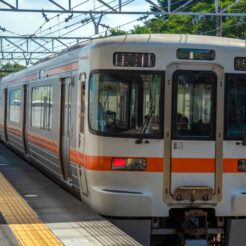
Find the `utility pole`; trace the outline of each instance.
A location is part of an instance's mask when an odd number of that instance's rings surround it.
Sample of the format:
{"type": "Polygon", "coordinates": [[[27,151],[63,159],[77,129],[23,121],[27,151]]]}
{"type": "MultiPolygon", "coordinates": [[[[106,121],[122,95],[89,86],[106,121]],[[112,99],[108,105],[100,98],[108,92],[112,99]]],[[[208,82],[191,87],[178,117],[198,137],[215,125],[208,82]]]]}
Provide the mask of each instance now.
{"type": "Polygon", "coordinates": [[[221,10],[220,6],[219,5],[219,0],[215,0],[215,4],[216,18],[216,36],[221,37],[222,35],[222,16],[220,15],[219,14],[221,10]]]}

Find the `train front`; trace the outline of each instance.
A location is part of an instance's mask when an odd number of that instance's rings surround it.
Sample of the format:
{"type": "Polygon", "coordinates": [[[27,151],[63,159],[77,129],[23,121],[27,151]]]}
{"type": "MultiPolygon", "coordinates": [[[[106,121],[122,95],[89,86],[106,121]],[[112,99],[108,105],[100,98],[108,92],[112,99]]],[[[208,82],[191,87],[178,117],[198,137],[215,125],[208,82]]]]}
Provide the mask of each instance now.
{"type": "MultiPolygon", "coordinates": [[[[245,183],[242,176],[223,175],[223,171],[234,172],[237,160],[231,159],[234,152],[230,148],[232,141],[224,142],[225,68],[222,63],[232,55],[224,53],[225,58],[211,46],[207,48],[200,44],[181,44],[177,47],[179,35],[169,36],[165,42],[158,38],[152,43],[148,40],[148,36],[117,37],[98,42],[92,46],[89,57],[90,61],[90,74],[86,90],[87,118],[85,126],[85,140],[84,151],[86,155],[84,181],[88,189],[82,197],[101,214],[109,217],[117,224],[131,233],[134,227],[140,241],[147,245],[151,234],[154,241],[166,242],[170,245],[180,245],[190,239],[210,240],[222,244],[225,225],[225,216],[242,215],[246,212],[242,208],[242,204],[245,200],[245,195],[235,196],[233,206],[238,206],[241,210],[231,207],[233,192],[245,183]],[[227,155],[223,151],[223,147],[228,150],[227,155]],[[227,189],[228,193],[223,192],[227,189]]],[[[235,123],[240,134],[240,123],[229,121],[226,126],[228,130],[235,123]]],[[[233,147],[240,153],[242,146],[233,147]]],[[[80,68],[86,67],[83,59],[80,68]]]]}

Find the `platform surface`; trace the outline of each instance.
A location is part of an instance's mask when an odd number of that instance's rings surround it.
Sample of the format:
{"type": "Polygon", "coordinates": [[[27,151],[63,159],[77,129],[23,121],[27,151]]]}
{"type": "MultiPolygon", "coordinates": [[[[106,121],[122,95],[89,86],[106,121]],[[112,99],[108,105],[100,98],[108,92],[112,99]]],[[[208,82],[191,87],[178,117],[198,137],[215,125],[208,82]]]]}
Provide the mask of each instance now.
{"type": "Polygon", "coordinates": [[[35,246],[38,245],[57,245],[82,246],[105,245],[141,245],[129,236],[102,217],[98,215],[81,202],[59,186],[47,177],[0,143],[0,246],[19,245],[35,246]]]}

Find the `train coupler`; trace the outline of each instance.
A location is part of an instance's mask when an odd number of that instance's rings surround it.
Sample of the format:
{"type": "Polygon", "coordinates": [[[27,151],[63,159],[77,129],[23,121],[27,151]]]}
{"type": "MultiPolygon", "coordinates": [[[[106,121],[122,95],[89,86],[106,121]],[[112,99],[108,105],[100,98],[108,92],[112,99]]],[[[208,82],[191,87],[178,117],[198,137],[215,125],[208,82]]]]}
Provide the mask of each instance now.
{"type": "Polygon", "coordinates": [[[190,238],[201,239],[199,238],[207,239],[208,233],[208,219],[207,221],[208,214],[207,212],[202,210],[194,209],[195,210],[190,210],[185,212],[185,220],[182,224],[181,228],[181,232],[185,238],[190,238]]]}

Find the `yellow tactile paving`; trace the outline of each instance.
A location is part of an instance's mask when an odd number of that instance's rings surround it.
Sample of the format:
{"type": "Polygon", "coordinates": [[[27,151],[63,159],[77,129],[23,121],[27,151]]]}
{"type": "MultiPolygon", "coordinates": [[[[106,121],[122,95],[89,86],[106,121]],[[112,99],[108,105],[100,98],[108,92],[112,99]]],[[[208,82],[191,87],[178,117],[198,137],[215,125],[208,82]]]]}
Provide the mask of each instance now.
{"type": "Polygon", "coordinates": [[[38,217],[37,215],[32,209],[19,194],[4,177],[0,172],[0,211],[14,234],[21,245],[30,246],[43,246],[50,245],[54,246],[63,245],[62,243],[42,221],[38,217]]]}

